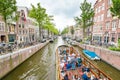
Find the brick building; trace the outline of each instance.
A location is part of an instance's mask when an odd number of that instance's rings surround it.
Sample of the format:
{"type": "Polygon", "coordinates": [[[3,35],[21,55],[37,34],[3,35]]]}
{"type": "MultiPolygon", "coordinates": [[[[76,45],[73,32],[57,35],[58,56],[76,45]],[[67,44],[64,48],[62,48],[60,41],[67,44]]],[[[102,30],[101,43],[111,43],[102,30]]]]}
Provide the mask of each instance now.
{"type": "Polygon", "coordinates": [[[11,20],[10,18],[7,22],[7,26],[5,28],[5,24],[1,16],[0,17],[0,42],[14,43],[14,42],[16,39],[16,32],[17,34],[16,27],[16,22],[12,21],[11,20]]]}
{"type": "Polygon", "coordinates": [[[0,42],[6,42],[6,36],[7,34],[5,30],[5,24],[1,16],[0,17],[0,42]]]}
{"type": "Polygon", "coordinates": [[[18,7],[18,10],[17,10],[19,14],[19,18],[17,22],[17,42],[20,43],[24,43],[28,41],[28,33],[27,26],[28,28],[27,20],[28,12],[28,8],[24,7],[18,7]]]}
{"type": "Polygon", "coordinates": [[[120,37],[120,20],[118,18],[114,17],[112,17],[110,10],[111,9],[109,9],[112,4],[112,1],[110,0],[97,0],[95,4],[94,5],[95,14],[94,18],[93,33],[93,40],[98,42],[109,43],[113,42],[113,43],[117,44],[117,42],[120,37]]]}
{"type": "Polygon", "coordinates": [[[76,39],[82,39],[83,37],[83,30],[84,29],[80,28],[80,25],[78,25],[73,29],[75,30],[74,35],[76,39]]]}

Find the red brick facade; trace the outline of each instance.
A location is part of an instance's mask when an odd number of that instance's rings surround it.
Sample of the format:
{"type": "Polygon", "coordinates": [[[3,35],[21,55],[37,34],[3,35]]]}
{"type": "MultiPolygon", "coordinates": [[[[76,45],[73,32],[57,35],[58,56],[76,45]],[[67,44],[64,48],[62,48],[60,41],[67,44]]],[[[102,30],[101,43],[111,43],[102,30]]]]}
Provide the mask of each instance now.
{"type": "Polygon", "coordinates": [[[95,4],[94,5],[95,14],[94,18],[94,22],[95,22],[93,26],[93,39],[94,41],[107,43],[112,42],[117,43],[117,42],[120,37],[120,20],[115,17],[112,17],[111,12],[110,14],[110,9],[109,9],[112,3],[112,0],[97,0],[95,4]]]}
{"type": "Polygon", "coordinates": [[[1,16],[0,17],[0,42],[6,42],[6,34],[7,34],[5,30],[5,24],[1,16]]]}

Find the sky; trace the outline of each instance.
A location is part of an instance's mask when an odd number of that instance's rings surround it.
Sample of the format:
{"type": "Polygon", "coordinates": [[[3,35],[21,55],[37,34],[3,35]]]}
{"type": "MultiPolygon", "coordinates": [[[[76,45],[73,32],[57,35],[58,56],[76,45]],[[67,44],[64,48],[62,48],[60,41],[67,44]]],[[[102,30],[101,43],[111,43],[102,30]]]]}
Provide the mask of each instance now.
{"type": "MultiPolygon", "coordinates": [[[[38,4],[36,3],[40,3],[42,7],[46,8],[46,10],[49,15],[53,15],[54,16],[53,19],[54,19],[53,24],[54,22],[56,26],[55,26],[58,30],[62,31],[65,27],[73,25],[75,25],[74,17],[79,16],[81,12],[79,6],[80,8],[80,3],[81,3],[85,0],[17,0],[17,6],[24,6],[30,8],[31,8],[31,4],[36,5],[38,4]]],[[[87,0],[87,1],[92,3],[92,5],[94,4],[96,0],[87,0]]]]}

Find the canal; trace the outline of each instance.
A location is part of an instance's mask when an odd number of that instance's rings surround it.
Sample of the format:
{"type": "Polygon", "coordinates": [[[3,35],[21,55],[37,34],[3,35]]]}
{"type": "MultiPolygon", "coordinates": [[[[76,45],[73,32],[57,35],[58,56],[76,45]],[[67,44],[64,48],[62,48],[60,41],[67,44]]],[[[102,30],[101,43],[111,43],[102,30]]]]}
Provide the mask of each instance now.
{"type": "Polygon", "coordinates": [[[55,76],[56,78],[55,73],[56,75],[55,70],[55,52],[58,46],[62,44],[64,44],[64,43],[61,39],[60,37],[52,43],[50,43],[44,47],[35,54],[32,56],[27,60],[19,66],[16,68],[2,79],[3,80],[55,80],[55,76]]]}
{"type": "MultiPolygon", "coordinates": [[[[59,38],[52,43],[50,43],[41,49],[35,54],[32,56],[27,60],[19,66],[16,68],[2,79],[3,80],[55,80],[56,75],[55,70],[55,52],[58,46],[62,44],[65,44],[61,38],[60,36],[59,38]]],[[[120,71],[114,68],[108,64],[103,61],[93,61],[89,60],[108,75],[114,80],[119,80],[120,78],[120,71]]],[[[82,53],[82,49],[77,46],[75,46],[75,48],[81,55],[82,53]]]]}

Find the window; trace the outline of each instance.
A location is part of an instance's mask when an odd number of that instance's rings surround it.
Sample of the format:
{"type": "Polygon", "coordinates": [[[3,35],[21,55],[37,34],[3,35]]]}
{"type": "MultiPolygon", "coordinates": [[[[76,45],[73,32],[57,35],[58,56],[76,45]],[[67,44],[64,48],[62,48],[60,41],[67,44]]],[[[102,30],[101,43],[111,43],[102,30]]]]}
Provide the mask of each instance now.
{"type": "Polygon", "coordinates": [[[19,34],[21,34],[21,31],[19,31],[19,34]]]}
{"type": "Polygon", "coordinates": [[[100,16],[98,16],[98,23],[100,20],[100,16]]]}
{"type": "Polygon", "coordinates": [[[104,7],[105,3],[103,3],[102,6],[102,10],[106,9],[104,7]]]}
{"type": "Polygon", "coordinates": [[[98,1],[101,2],[101,0],[98,1]]]}
{"type": "Polygon", "coordinates": [[[117,27],[116,22],[117,21],[113,21],[112,24],[112,28],[116,28],[117,27]]]}
{"type": "Polygon", "coordinates": [[[120,28],[120,19],[119,22],[118,28],[120,28]]]}
{"type": "Polygon", "coordinates": [[[102,14],[101,17],[101,21],[105,20],[104,19],[104,14],[102,14]]]}
{"type": "Polygon", "coordinates": [[[19,28],[21,28],[21,24],[19,24],[19,28]]]}
{"type": "Polygon", "coordinates": [[[106,29],[109,29],[110,25],[110,22],[107,22],[106,25],[106,29]]]}
{"type": "Polygon", "coordinates": [[[94,17],[94,22],[96,22],[96,17],[94,17]]]}
{"type": "Polygon", "coordinates": [[[102,30],[102,25],[99,25],[99,29],[102,30]]]}
{"type": "Polygon", "coordinates": [[[112,4],[112,0],[108,0],[108,5],[111,5],[112,4]]]}
{"type": "Polygon", "coordinates": [[[107,12],[107,17],[111,17],[111,13],[109,8],[107,12]]]}
{"type": "Polygon", "coordinates": [[[20,37],[20,41],[22,41],[22,37],[20,37]]]}
{"type": "Polygon", "coordinates": [[[112,31],[115,31],[117,27],[116,21],[112,21],[112,31]]]}
{"type": "Polygon", "coordinates": [[[95,10],[95,13],[97,13],[97,7],[95,10]]]}
{"type": "Polygon", "coordinates": [[[24,35],[24,31],[23,29],[23,33],[24,35]]]}
{"type": "Polygon", "coordinates": [[[0,22],[0,31],[5,31],[4,27],[5,29],[5,27],[3,22],[0,22]]]}
{"type": "Polygon", "coordinates": [[[97,14],[99,11],[99,6],[97,9],[97,14]]]}
{"type": "Polygon", "coordinates": [[[115,40],[115,33],[112,33],[112,36],[111,41],[114,42],[115,40]]]}
{"type": "Polygon", "coordinates": [[[100,5],[98,8],[98,14],[100,11],[100,5]]]}
{"type": "Polygon", "coordinates": [[[24,24],[22,24],[22,28],[24,28],[24,24]]]}
{"type": "Polygon", "coordinates": [[[2,31],[2,23],[0,23],[0,31],[2,31]]]}

